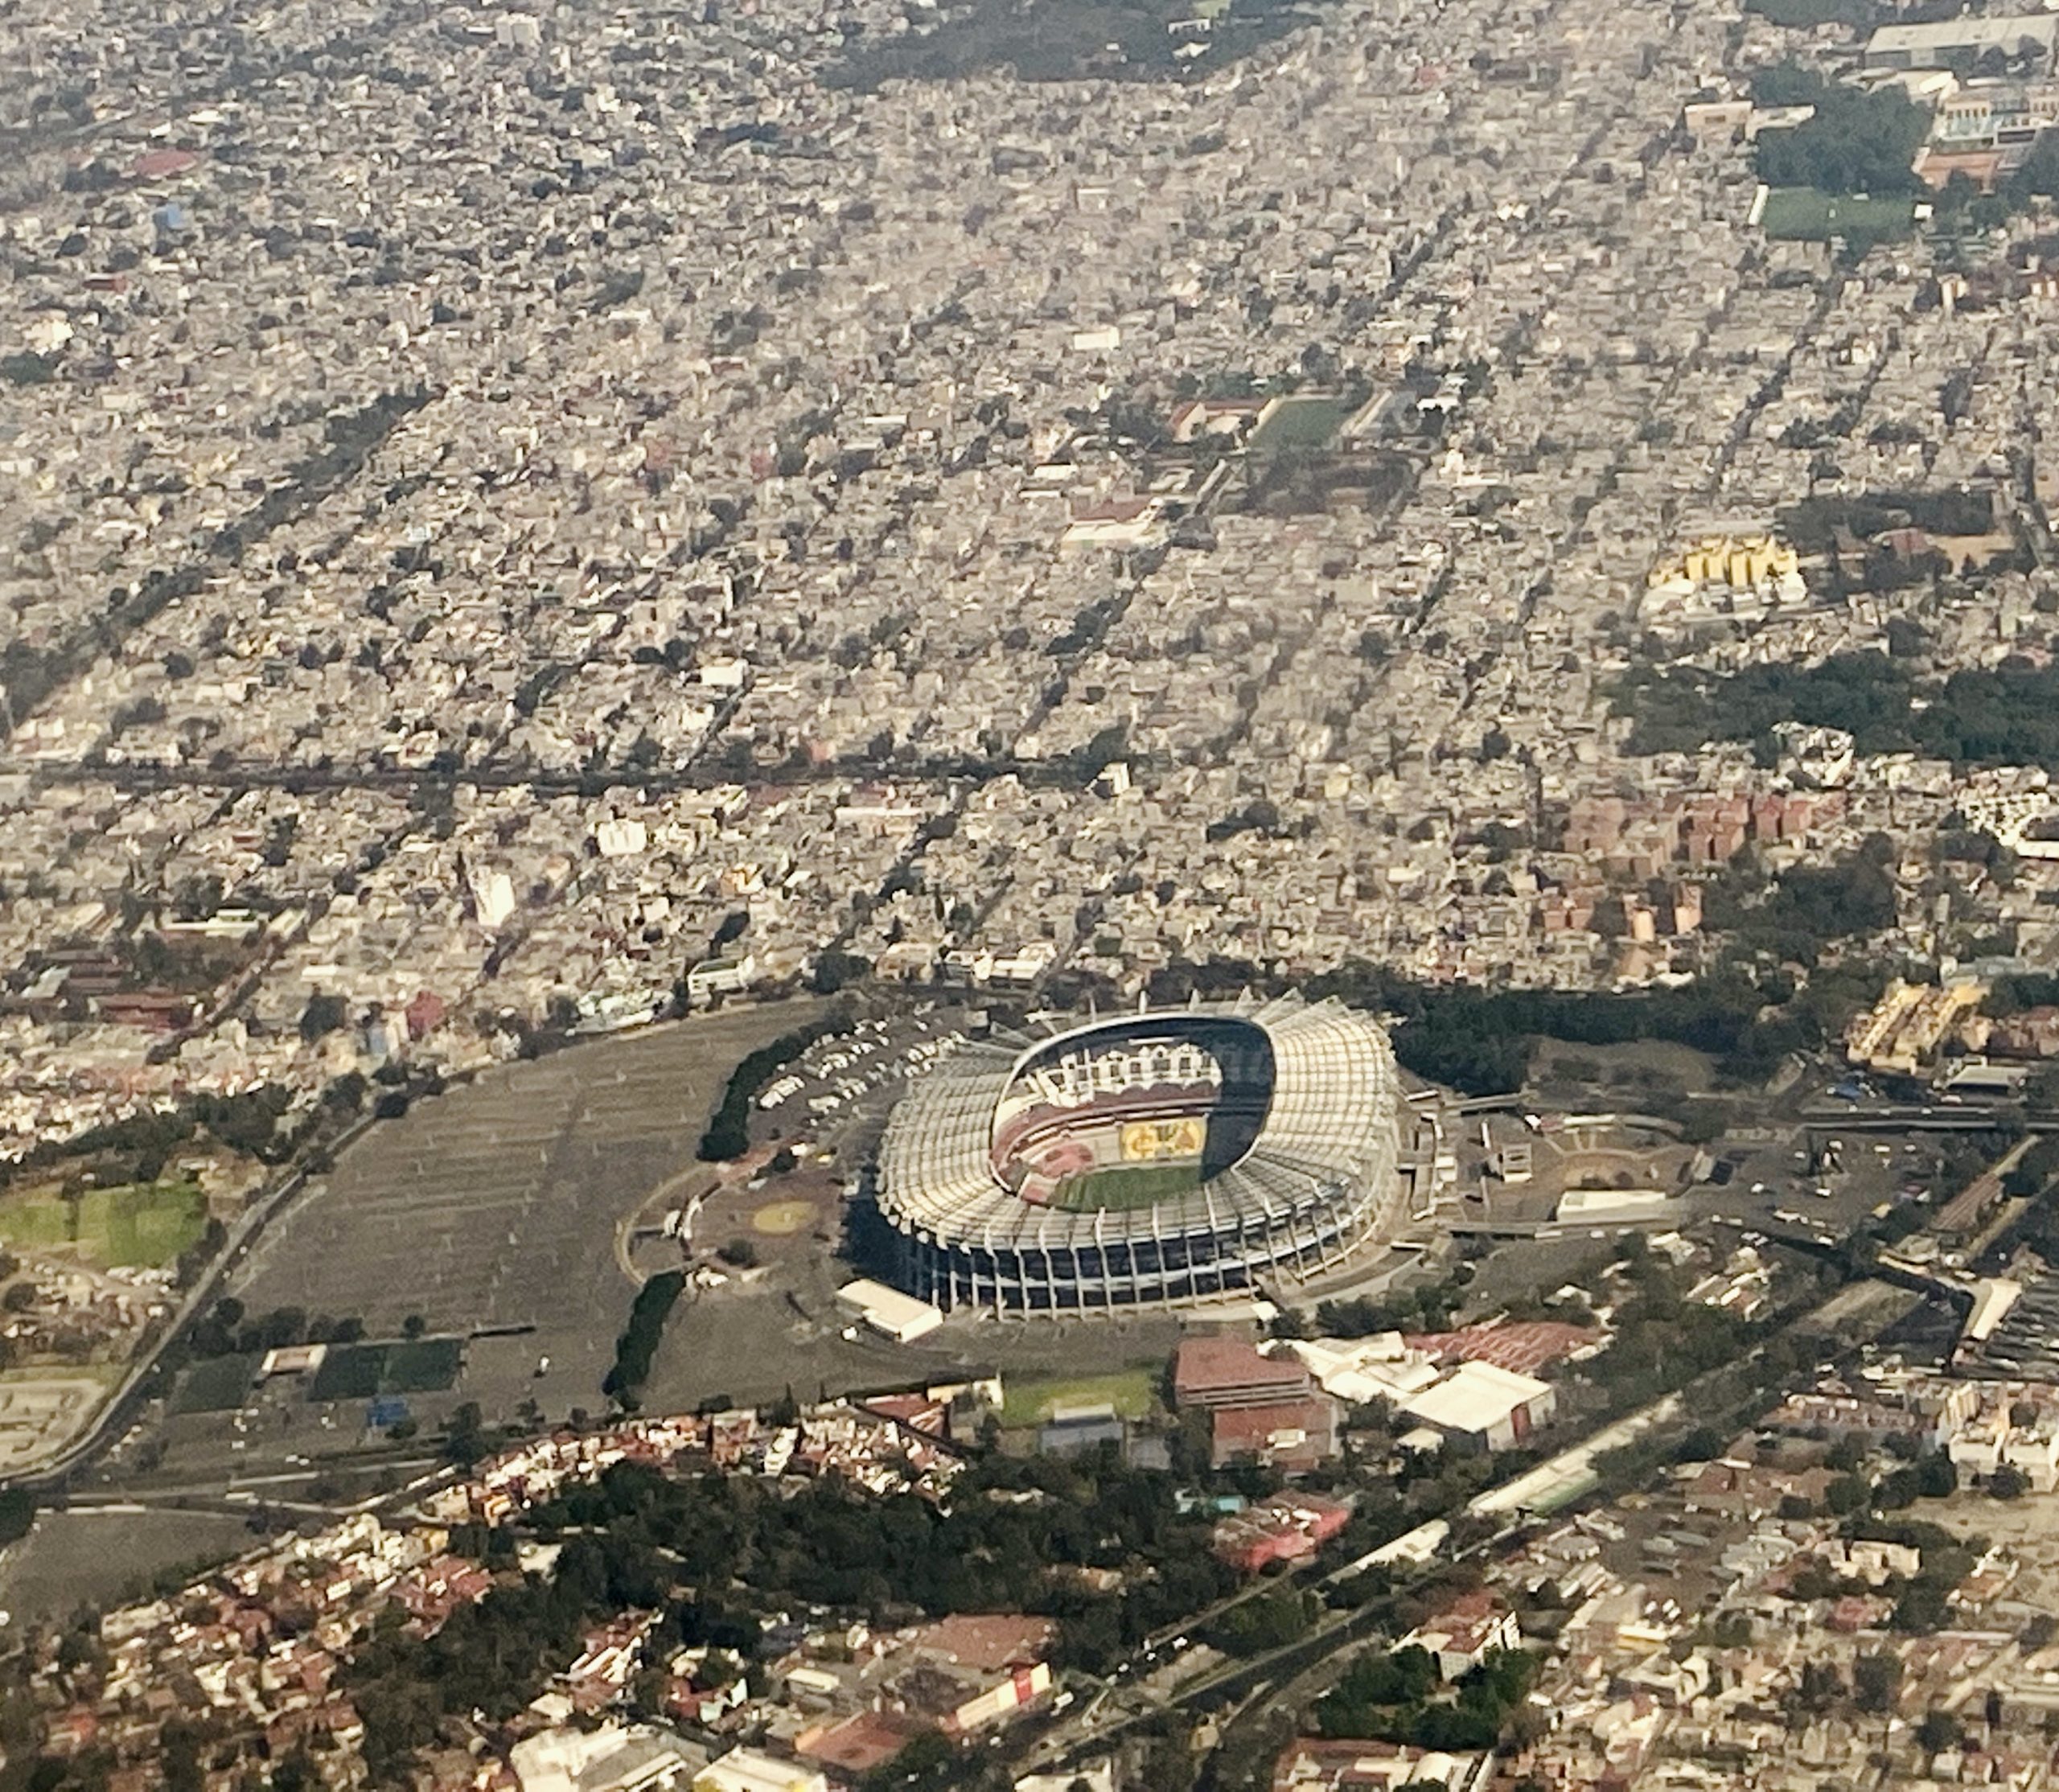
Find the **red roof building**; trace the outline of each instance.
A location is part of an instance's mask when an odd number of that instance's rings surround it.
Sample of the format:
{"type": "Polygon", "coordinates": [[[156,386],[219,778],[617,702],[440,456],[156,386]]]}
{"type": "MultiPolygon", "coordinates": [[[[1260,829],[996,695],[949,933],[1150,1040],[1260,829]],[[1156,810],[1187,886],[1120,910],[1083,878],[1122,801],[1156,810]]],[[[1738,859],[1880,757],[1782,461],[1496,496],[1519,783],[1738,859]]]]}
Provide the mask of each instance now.
{"type": "Polygon", "coordinates": [[[200,158],[192,152],[173,148],[160,148],[143,152],[132,165],[129,171],[134,177],[144,179],[163,179],[187,171],[197,165],[200,158]]]}
{"type": "Polygon", "coordinates": [[[1321,1544],[1341,1532],[1350,1515],[1348,1505],[1313,1495],[1281,1495],[1220,1521],[1212,1533],[1211,1547],[1220,1560],[1241,1572],[1255,1573],[1275,1562],[1293,1561],[1313,1555],[1321,1544]]]}
{"type": "Polygon", "coordinates": [[[1213,1410],[1266,1405],[1309,1396],[1315,1385],[1308,1369],[1291,1356],[1268,1357],[1243,1341],[1222,1338],[1196,1338],[1182,1341],[1176,1354],[1173,1375],[1175,1406],[1182,1409],[1198,1407],[1213,1410]]]}
{"type": "Polygon", "coordinates": [[[1220,1410],[1211,1413],[1211,1461],[1218,1469],[1238,1461],[1254,1462],[1291,1473],[1307,1471],[1333,1458],[1337,1452],[1334,1408],[1326,1398],[1320,1397],[1220,1410]]]}

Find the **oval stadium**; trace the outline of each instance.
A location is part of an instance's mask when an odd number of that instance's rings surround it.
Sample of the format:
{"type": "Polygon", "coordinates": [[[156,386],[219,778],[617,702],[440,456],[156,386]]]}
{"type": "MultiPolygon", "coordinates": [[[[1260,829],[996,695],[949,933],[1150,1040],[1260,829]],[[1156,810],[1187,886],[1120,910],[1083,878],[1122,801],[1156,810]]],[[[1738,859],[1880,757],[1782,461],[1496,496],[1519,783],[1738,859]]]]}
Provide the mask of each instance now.
{"type": "Polygon", "coordinates": [[[1286,998],[1137,1013],[1098,1021],[1032,1042],[1018,1038],[973,1044],[936,1065],[894,1108],[881,1146],[876,1187],[879,1210],[896,1236],[900,1285],[940,1307],[1055,1312],[1194,1300],[1259,1287],[1263,1278],[1317,1274],[1392,1223],[1399,1199],[1397,1083],[1389,1042],[1373,1019],[1340,1003],[1286,998]]]}

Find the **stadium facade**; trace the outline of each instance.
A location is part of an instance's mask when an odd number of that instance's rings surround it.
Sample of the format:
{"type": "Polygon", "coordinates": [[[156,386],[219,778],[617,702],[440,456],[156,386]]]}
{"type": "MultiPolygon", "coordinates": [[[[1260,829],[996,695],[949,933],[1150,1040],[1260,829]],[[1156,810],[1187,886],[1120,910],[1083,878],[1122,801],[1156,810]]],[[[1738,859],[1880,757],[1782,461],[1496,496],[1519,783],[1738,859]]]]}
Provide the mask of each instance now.
{"type": "Polygon", "coordinates": [[[875,1190],[881,1214],[896,1236],[900,1285],[940,1307],[1052,1313],[1190,1301],[1257,1288],[1266,1277],[1317,1274],[1392,1223],[1399,1210],[1399,1088],[1387,1035],[1371,1017],[1338,1002],[1287,997],[1121,1015],[1033,1041],[1016,1038],[973,1043],[935,1066],[895,1108],[882,1144],[875,1190]]]}

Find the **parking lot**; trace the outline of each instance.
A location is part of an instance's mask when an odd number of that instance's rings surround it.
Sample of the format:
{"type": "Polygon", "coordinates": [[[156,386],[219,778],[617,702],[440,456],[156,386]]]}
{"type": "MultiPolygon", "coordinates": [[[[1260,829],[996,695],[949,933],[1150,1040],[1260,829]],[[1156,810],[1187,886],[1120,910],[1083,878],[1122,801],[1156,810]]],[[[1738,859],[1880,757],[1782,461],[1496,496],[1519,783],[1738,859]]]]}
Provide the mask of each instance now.
{"type": "Polygon", "coordinates": [[[495,1412],[532,1397],[549,1416],[600,1404],[599,1387],[633,1289],[618,1264],[617,1231],[654,1189],[688,1165],[732,1067],[743,1054],[812,1017],[820,1005],[805,1002],[728,1010],[495,1070],[372,1131],[264,1235],[237,1276],[232,1292],[254,1313],[282,1306],[360,1320],[372,1338],[396,1337],[414,1318],[430,1334],[501,1333],[500,1339],[472,1340],[461,1391],[495,1412]]]}

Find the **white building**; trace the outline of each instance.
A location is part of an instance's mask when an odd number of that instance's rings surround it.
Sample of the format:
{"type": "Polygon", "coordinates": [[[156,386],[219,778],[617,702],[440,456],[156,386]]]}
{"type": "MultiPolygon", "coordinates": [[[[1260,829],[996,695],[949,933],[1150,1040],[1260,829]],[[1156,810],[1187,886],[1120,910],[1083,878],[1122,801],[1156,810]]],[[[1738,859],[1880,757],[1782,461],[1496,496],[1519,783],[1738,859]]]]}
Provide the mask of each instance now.
{"type": "Polygon", "coordinates": [[[1399,1403],[1404,1414],[1441,1432],[1448,1441],[1469,1447],[1493,1451],[1516,1447],[1551,1419],[1556,1411],[1556,1391],[1551,1383],[1485,1362],[1471,1361],[1461,1365],[1449,1378],[1399,1403]]]}
{"type": "Polygon", "coordinates": [[[938,1306],[900,1293],[875,1280],[860,1280],[845,1285],[836,1294],[837,1305],[876,1332],[900,1344],[911,1342],[943,1325],[944,1315],[938,1306]]]}
{"type": "Polygon", "coordinates": [[[510,1757],[523,1792],[683,1792],[697,1782],[693,1777],[702,1755],[672,1732],[646,1724],[624,1726],[611,1724],[590,1732],[566,1728],[547,1730],[516,1744],[510,1757]]]}
{"type": "Polygon", "coordinates": [[[694,1792],[828,1792],[828,1782],[824,1774],[795,1761],[783,1759],[756,1749],[738,1749],[710,1763],[692,1782],[694,1792]]]}

